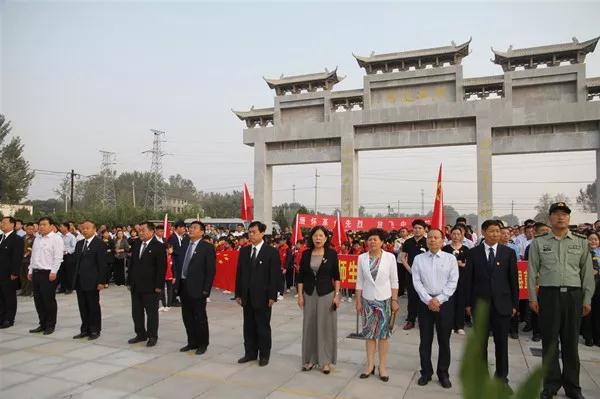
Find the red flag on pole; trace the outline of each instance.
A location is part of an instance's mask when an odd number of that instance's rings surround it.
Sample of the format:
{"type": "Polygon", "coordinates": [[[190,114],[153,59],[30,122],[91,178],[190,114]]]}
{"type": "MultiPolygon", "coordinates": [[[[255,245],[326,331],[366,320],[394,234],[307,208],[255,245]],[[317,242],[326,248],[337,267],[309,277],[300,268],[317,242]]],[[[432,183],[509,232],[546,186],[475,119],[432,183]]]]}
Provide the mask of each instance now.
{"type": "Polygon", "coordinates": [[[241,219],[245,221],[253,221],[253,206],[249,191],[245,182],[244,184],[241,207],[241,219]]]}
{"type": "Polygon", "coordinates": [[[170,229],[170,227],[168,223],[168,214],[166,213],[164,218],[163,223],[164,230],[163,237],[165,240],[169,238],[171,234],[170,229]]]}
{"type": "Polygon", "coordinates": [[[443,197],[442,182],[442,164],[440,164],[437,183],[436,188],[436,194],[434,203],[433,214],[431,222],[431,227],[439,229],[444,231],[445,227],[445,217],[443,197]]]}
{"type": "Polygon", "coordinates": [[[332,239],[332,243],[335,249],[339,252],[341,248],[342,240],[342,236],[340,214],[339,212],[336,212],[336,221],[333,230],[332,239]]]}
{"type": "Polygon", "coordinates": [[[293,242],[290,244],[294,245],[296,244],[299,238],[299,233],[300,229],[298,221],[299,214],[297,214],[295,220],[293,236],[293,242]]]}

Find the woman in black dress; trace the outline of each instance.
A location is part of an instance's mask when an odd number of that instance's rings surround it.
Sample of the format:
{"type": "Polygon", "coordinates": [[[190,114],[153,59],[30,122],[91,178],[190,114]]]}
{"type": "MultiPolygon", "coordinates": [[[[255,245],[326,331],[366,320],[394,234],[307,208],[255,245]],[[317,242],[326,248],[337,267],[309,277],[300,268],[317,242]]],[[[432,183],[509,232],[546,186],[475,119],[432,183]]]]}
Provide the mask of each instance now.
{"type": "Polygon", "coordinates": [[[466,298],[466,288],[464,282],[465,268],[468,267],[467,262],[469,255],[469,249],[463,245],[464,236],[462,228],[459,226],[454,226],[450,231],[451,242],[442,248],[443,251],[452,254],[456,257],[459,268],[459,280],[454,295],[455,315],[453,328],[455,333],[462,335],[464,335],[466,298]]]}

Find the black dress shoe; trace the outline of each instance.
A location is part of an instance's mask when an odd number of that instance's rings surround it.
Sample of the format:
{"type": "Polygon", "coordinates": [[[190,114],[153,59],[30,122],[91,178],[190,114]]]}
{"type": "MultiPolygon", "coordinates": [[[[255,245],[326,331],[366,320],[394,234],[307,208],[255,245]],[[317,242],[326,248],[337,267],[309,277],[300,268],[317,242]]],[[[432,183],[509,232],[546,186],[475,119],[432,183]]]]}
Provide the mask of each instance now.
{"type": "Polygon", "coordinates": [[[534,342],[538,342],[541,341],[541,335],[539,334],[534,334],[532,337],[532,341],[534,342]]]}
{"type": "Polygon", "coordinates": [[[526,324],[522,330],[524,332],[529,332],[533,330],[533,328],[530,324],[526,324]]]}
{"type": "Polygon", "coordinates": [[[444,377],[439,379],[440,385],[444,388],[448,389],[452,387],[452,385],[448,377],[444,377]]]}
{"type": "Polygon", "coordinates": [[[243,364],[241,363],[246,363],[248,362],[258,360],[256,359],[258,358],[245,355],[237,361],[238,363],[243,364]]]}
{"type": "Polygon", "coordinates": [[[155,337],[151,337],[153,338],[149,338],[146,344],[147,347],[151,347],[155,346],[157,342],[157,338],[155,337]]]}
{"type": "Polygon", "coordinates": [[[43,333],[43,335],[51,335],[53,332],[54,334],[55,328],[53,327],[49,328],[46,328],[43,333]]]}
{"type": "Polygon", "coordinates": [[[586,339],[584,343],[585,346],[590,347],[594,346],[594,343],[592,339],[586,339]]]}
{"type": "Polygon", "coordinates": [[[427,385],[430,380],[431,382],[431,377],[423,376],[421,376],[418,380],[417,382],[419,386],[423,386],[427,385]]]}
{"type": "Polygon", "coordinates": [[[510,333],[510,338],[513,339],[518,339],[519,337],[518,333],[517,332],[514,332],[510,333]]]}
{"type": "Polygon", "coordinates": [[[191,345],[187,345],[183,347],[178,351],[183,352],[188,352],[188,351],[197,349],[197,347],[191,345]]]}
{"type": "Polygon", "coordinates": [[[45,330],[44,327],[40,326],[37,327],[29,330],[29,333],[36,333],[43,332],[45,330]]]}
{"type": "Polygon", "coordinates": [[[89,335],[86,333],[80,333],[72,337],[74,339],[79,339],[87,337],[89,335]]]}
{"type": "Polygon", "coordinates": [[[585,399],[581,392],[572,392],[568,393],[565,393],[568,398],[575,399],[585,399]]]}
{"type": "Polygon", "coordinates": [[[269,361],[269,359],[267,358],[263,358],[259,359],[258,365],[261,367],[263,367],[267,365],[268,365],[269,361]]]}
{"type": "Polygon", "coordinates": [[[540,399],[551,399],[555,397],[556,393],[552,393],[547,391],[542,391],[540,394],[540,399]]]}
{"type": "Polygon", "coordinates": [[[100,333],[97,333],[93,332],[95,333],[90,333],[88,339],[89,340],[95,340],[99,338],[100,337],[100,333]]]}
{"type": "Polygon", "coordinates": [[[129,345],[130,344],[134,344],[139,342],[143,342],[147,340],[148,339],[143,337],[137,336],[128,340],[129,345]]]}
{"type": "Polygon", "coordinates": [[[4,329],[12,327],[14,324],[14,322],[13,322],[6,321],[1,324],[0,325],[0,329],[4,329]]]}
{"type": "Polygon", "coordinates": [[[197,349],[195,353],[197,355],[201,355],[205,353],[207,349],[207,347],[206,346],[202,346],[198,348],[197,349]]]}
{"type": "Polygon", "coordinates": [[[374,375],[375,373],[375,367],[373,367],[370,373],[361,373],[359,376],[360,379],[364,379],[369,378],[370,375],[374,375]]]}

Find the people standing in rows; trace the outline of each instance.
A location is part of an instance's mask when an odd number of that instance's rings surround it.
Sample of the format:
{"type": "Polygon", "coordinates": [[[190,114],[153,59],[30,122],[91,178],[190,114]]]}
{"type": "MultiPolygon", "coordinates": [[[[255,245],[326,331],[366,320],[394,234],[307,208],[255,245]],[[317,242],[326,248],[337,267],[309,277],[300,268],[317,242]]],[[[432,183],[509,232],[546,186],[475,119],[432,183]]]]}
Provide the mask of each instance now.
{"type": "Polygon", "coordinates": [[[115,260],[115,248],[114,241],[110,232],[108,229],[101,232],[101,238],[105,245],[107,254],[106,260],[107,264],[105,280],[105,288],[108,288],[110,281],[110,279],[113,273],[113,269],[115,260]]]}
{"type": "Polygon", "coordinates": [[[264,242],[264,236],[266,229],[266,225],[259,221],[253,221],[248,227],[248,235],[251,245],[241,249],[238,260],[236,280],[235,300],[243,309],[244,356],[238,360],[238,363],[245,363],[259,358],[259,366],[266,366],[269,362],[272,342],[270,321],[272,307],[277,299],[277,291],[281,281],[280,261],[278,251],[264,242]]]}
{"type": "Polygon", "coordinates": [[[53,220],[49,217],[41,217],[38,222],[38,230],[40,235],[34,241],[29,269],[28,278],[33,283],[33,293],[35,306],[39,320],[39,326],[28,331],[31,333],[36,333],[43,332],[44,335],[51,335],[55,330],[57,311],[56,295],[57,275],[58,271],[63,260],[64,250],[64,244],[62,239],[58,234],[53,231],[53,220]]]}
{"type": "MultiPolygon", "coordinates": [[[[486,333],[491,330],[495,346],[495,362],[496,366],[495,377],[508,387],[508,338],[512,317],[516,315],[519,304],[519,292],[517,268],[517,259],[513,250],[499,243],[502,224],[497,220],[486,220],[481,227],[484,238],[483,242],[471,250],[470,256],[471,266],[468,270],[467,279],[467,285],[470,290],[467,296],[467,313],[475,315],[477,307],[480,303],[488,304],[489,314],[484,329],[486,333]]],[[[488,340],[484,338],[482,351],[487,365],[487,352],[488,340]]]]}
{"type": "Polygon", "coordinates": [[[449,368],[451,360],[450,337],[454,321],[454,295],[459,279],[459,273],[457,259],[454,255],[443,251],[444,235],[441,230],[433,228],[428,231],[427,242],[428,250],[424,253],[417,255],[414,259],[412,266],[412,274],[413,284],[419,299],[418,306],[419,333],[420,337],[419,352],[421,367],[418,385],[423,386],[428,384],[433,374],[433,368],[431,357],[434,329],[436,334],[439,350],[436,372],[441,386],[447,389],[452,386],[449,376],[449,368]]]}
{"type": "Polygon", "coordinates": [[[465,283],[468,265],[470,267],[469,256],[470,251],[467,246],[463,244],[464,236],[462,226],[455,226],[450,229],[451,242],[442,248],[443,251],[453,255],[456,258],[459,272],[459,277],[456,289],[454,295],[454,317],[453,328],[454,332],[460,335],[465,335],[465,318],[467,287],[465,283]]]}
{"type": "Polygon", "coordinates": [[[68,294],[72,293],[73,288],[74,266],[74,253],[77,240],[70,230],[70,225],[67,221],[59,225],[59,231],[63,241],[64,249],[63,261],[58,273],[58,280],[59,288],[58,292],[68,294]]]}
{"type": "MultiPolygon", "coordinates": [[[[114,261],[113,266],[112,279],[117,286],[125,285],[125,269],[127,260],[127,256],[130,250],[130,246],[128,241],[124,235],[123,230],[117,230],[114,242],[114,261]]],[[[108,280],[110,281],[110,277],[108,280]]]]}
{"type": "Polygon", "coordinates": [[[337,253],[330,247],[331,237],[329,231],[322,226],[316,226],[311,229],[308,242],[308,249],[303,253],[297,278],[298,304],[303,311],[302,350],[302,371],[309,371],[316,365],[320,365],[323,374],[329,374],[332,366],[336,364],[337,358],[337,310],[340,304],[340,278],[337,253]]]}
{"type": "Polygon", "coordinates": [[[582,318],[582,333],[584,340],[586,346],[600,346],[600,273],[600,234],[597,232],[591,232],[588,236],[589,249],[592,260],[595,289],[591,304],[592,308],[591,313],[582,318]]]}
{"type": "Polygon", "coordinates": [[[128,277],[128,284],[131,290],[132,308],[132,316],[136,335],[127,342],[131,344],[147,341],[146,346],[151,347],[156,345],[158,337],[159,316],[158,311],[159,296],[164,286],[166,266],[166,251],[164,245],[155,238],[155,225],[151,222],[142,222],[139,228],[139,240],[132,249],[132,254],[128,277]]]}
{"type": "Polygon", "coordinates": [[[100,336],[101,330],[101,320],[100,293],[106,284],[107,250],[105,242],[96,236],[96,226],[93,221],[87,220],[81,224],[81,232],[83,239],[76,243],[75,256],[74,288],[77,294],[77,299],[81,320],[80,333],[72,337],[75,339],[88,338],[88,340],[95,340],[100,336]]]}
{"type": "MultiPolygon", "coordinates": [[[[428,248],[427,246],[426,229],[427,225],[422,219],[417,219],[412,222],[413,232],[413,236],[405,241],[402,250],[401,263],[410,277],[411,271],[411,267],[415,257],[420,254],[427,252],[428,248]]],[[[411,277],[407,279],[407,313],[406,322],[403,328],[405,330],[414,329],[417,316],[417,312],[419,307],[419,299],[413,285],[413,279],[411,277]]]]}
{"type": "Polygon", "coordinates": [[[29,267],[30,263],[33,244],[35,237],[36,231],[33,223],[27,223],[25,226],[26,235],[24,237],[24,251],[23,258],[21,266],[20,275],[20,291],[19,296],[25,296],[27,297],[32,296],[32,282],[28,279],[29,267]]]}
{"type": "Polygon", "coordinates": [[[11,217],[2,217],[0,224],[0,230],[2,234],[0,236],[0,329],[11,328],[14,324],[17,308],[17,291],[24,249],[24,241],[22,237],[16,234],[15,227],[16,220],[11,217]]]}
{"type": "Polygon", "coordinates": [[[195,220],[189,227],[189,238],[182,248],[183,257],[181,268],[175,268],[175,288],[181,300],[182,316],[187,336],[187,344],[179,350],[185,352],[194,350],[197,355],[205,353],[209,344],[209,327],[206,307],[216,272],[216,255],[214,247],[202,240],[205,229],[204,223],[195,220]]]}
{"type": "Polygon", "coordinates": [[[173,258],[172,257],[173,251],[173,247],[169,243],[165,244],[167,253],[166,258],[165,285],[162,291],[160,300],[162,305],[158,308],[159,312],[164,312],[169,311],[173,303],[173,299],[175,295],[174,284],[175,279],[174,276],[173,258]]]}
{"type": "Polygon", "coordinates": [[[365,370],[359,377],[363,379],[375,373],[375,354],[378,353],[379,361],[379,378],[385,382],[389,381],[389,374],[387,368],[388,339],[391,335],[393,328],[393,321],[392,314],[399,310],[398,297],[398,280],[396,259],[392,253],[383,251],[382,247],[387,235],[382,229],[371,229],[367,234],[367,242],[369,250],[359,256],[358,261],[356,281],[356,310],[361,319],[362,336],[366,339],[367,362],[365,370]]]}
{"type": "Polygon", "coordinates": [[[562,386],[569,398],[583,399],[579,382],[580,364],[578,346],[581,318],[587,316],[591,311],[591,303],[595,288],[592,259],[586,237],[570,231],[569,226],[571,209],[563,201],[551,205],[549,209],[550,232],[534,239],[529,250],[528,277],[528,291],[531,310],[538,313],[542,340],[542,359],[547,368],[540,399],[552,398],[562,386]],[[561,371],[558,355],[559,339],[563,370],[561,371]],[[539,276],[539,295],[536,289],[539,276]]]}
{"type": "Polygon", "coordinates": [[[409,233],[407,227],[401,227],[398,233],[399,235],[394,241],[394,252],[397,258],[397,264],[399,283],[399,296],[403,296],[405,294],[407,282],[407,271],[402,264],[401,258],[402,256],[402,250],[404,243],[409,237],[409,233]]]}

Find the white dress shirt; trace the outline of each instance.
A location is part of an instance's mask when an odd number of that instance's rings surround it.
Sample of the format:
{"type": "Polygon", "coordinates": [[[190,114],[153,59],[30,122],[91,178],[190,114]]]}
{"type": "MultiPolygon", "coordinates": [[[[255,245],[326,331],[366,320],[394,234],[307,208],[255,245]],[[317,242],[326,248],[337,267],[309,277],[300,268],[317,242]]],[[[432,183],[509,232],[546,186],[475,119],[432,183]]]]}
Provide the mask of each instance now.
{"type": "Polygon", "coordinates": [[[63,235],[61,234],[63,242],[64,248],[64,253],[67,254],[72,254],[75,252],[75,248],[77,241],[75,237],[72,233],[68,232],[67,233],[63,235]]]}
{"type": "Polygon", "coordinates": [[[381,301],[389,299],[392,295],[392,289],[398,289],[398,279],[396,259],[394,255],[390,252],[382,251],[378,272],[374,281],[370,270],[369,253],[366,252],[358,256],[358,269],[356,283],[356,290],[362,290],[362,297],[368,300],[377,300],[381,301]]]}
{"type": "Polygon", "coordinates": [[[51,273],[57,273],[61,264],[63,259],[64,245],[61,236],[53,232],[51,232],[46,235],[40,235],[34,240],[29,268],[29,274],[34,270],[50,270],[51,273]]]}
{"type": "Polygon", "coordinates": [[[264,240],[255,246],[253,244],[250,252],[250,256],[252,256],[252,249],[255,248],[256,248],[256,257],[259,254],[262,247],[264,243],[264,240]]]}
{"type": "Polygon", "coordinates": [[[149,244],[152,240],[152,237],[150,240],[144,241],[140,247],[140,251],[138,255],[138,258],[141,258],[143,253],[147,248],[149,244]]]}
{"type": "Polygon", "coordinates": [[[459,273],[457,261],[455,256],[440,250],[435,255],[430,251],[416,256],[413,262],[412,269],[412,273],[413,285],[420,298],[423,303],[428,304],[432,298],[436,298],[440,305],[448,300],[455,292],[459,277],[459,273]]]}
{"type": "Polygon", "coordinates": [[[11,232],[0,234],[0,243],[4,242],[4,240],[10,236],[10,234],[14,232],[14,230],[9,231],[11,232]]]}
{"type": "Polygon", "coordinates": [[[497,257],[498,255],[498,251],[497,253],[498,247],[498,243],[490,247],[485,241],[483,243],[484,245],[486,257],[487,260],[489,260],[489,254],[490,248],[493,248],[494,252],[494,256],[497,257]]]}

